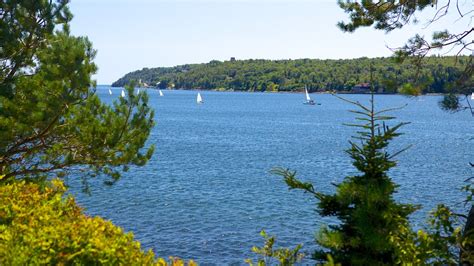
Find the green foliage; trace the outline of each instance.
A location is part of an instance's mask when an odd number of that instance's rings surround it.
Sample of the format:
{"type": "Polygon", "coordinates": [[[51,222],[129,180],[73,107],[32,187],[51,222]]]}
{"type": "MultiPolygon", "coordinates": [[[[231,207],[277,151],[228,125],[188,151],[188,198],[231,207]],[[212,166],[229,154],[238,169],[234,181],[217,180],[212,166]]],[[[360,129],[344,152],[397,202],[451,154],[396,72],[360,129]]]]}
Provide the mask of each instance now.
{"type": "Polygon", "coordinates": [[[325,249],[314,252],[314,258],[320,261],[326,261],[329,254],[337,262],[347,265],[392,265],[396,263],[397,246],[389,240],[391,235],[400,235],[400,228],[408,228],[408,215],[417,209],[414,205],[406,204],[398,204],[393,198],[397,186],[386,173],[397,164],[392,160],[399,152],[390,155],[386,150],[390,141],[401,134],[396,131],[406,123],[401,123],[392,127],[386,126],[385,122],[394,118],[384,114],[390,110],[374,111],[373,94],[370,107],[366,107],[358,102],[350,102],[360,109],[351,111],[361,116],[356,119],[363,122],[349,125],[360,129],[354,141],[350,141],[351,148],[346,151],[353,160],[353,165],[362,174],[346,177],[342,183],[336,185],[336,193],[331,195],[315,191],[311,184],[302,182],[296,179],[295,173],[288,170],[278,169],[275,172],[283,176],[290,189],[300,189],[311,194],[318,200],[317,209],[321,216],[336,216],[341,223],[327,227],[322,227],[317,237],[317,243],[325,249]]]}
{"type": "Polygon", "coordinates": [[[463,234],[461,225],[460,216],[454,213],[451,209],[441,203],[436,209],[431,212],[427,230],[420,230],[415,233],[409,228],[405,227],[401,227],[398,233],[390,235],[390,241],[397,246],[397,263],[401,264],[420,265],[432,264],[439,265],[457,265],[460,260],[460,250],[462,253],[462,261],[471,266],[474,262],[474,241],[473,232],[468,232],[463,234]]]}
{"type": "Polygon", "coordinates": [[[404,84],[399,88],[398,92],[402,94],[414,96],[417,96],[421,94],[420,87],[414,86],[410,83],[408,83],[404,84]]]}
{"type": "MultiPolygon", "coordinates": [[[[430,40],[418,34],[408,40],[404,46],[394,49],[394,56],[399,63],[409,59],[416,68],[416,78],[409,83],[417,83],[427,77],[421,73],[433,68],[425,63],[425,57],[434,51],[444,50],[448,52],[455,52],[459,55],[466,51],[472,51],[472,36],[474,29],[468,20],[473,18],[466,14],[473,13],[472,5],[464,5],[458,1],[439,0],[405,1],[378,1],[366,0],[362,1],[338,0],[339,5],[349,16],[349,22],[339,22],[338,26],[345,32],[352,32],[359,28],[372,26],[376,29],[388,32],[406,25],[406,24],[418,22],[415,13],[428,9],[434,9],[434,15],[426,22],[432,26],[436,24],[443,26],[451,23],[441,23],[442,19],[451,11],[458,16],[456,23],[461,26],[463,19],[467,28],[456,33],[451,33],[444,29],[434,31],[430,40]]],[[[436,80],[443,79],[444,92],[467,96],[474,92],[474,66],[473,55],[463,59],[464,63],[459,74],[455,79],[445,79],[443,72],[433,72],[434,83],[440,84],[436,80]]],[[[461,106],[459,101],[452,95],[446,95],[444,100],[440,104],[444,110],[455,111],[462,109],[470,109],[474,116],[474,111],[466,97],[466,106],[461,106]]],[[[420,90],[404,90],[408,95],[418,95],[420,90]]]]}
{"type": "Polygon", "coordinates": [[[298,251],[303,247],[299,245],[293,249],[285,248],[273,248],[276,240],[274,236],[269,237],[263,229],[260,234],[265,240],[264,246],[260,248],[255,246],[252,248],[252,252],[261,256],[255,265],[250,258],[245,261],[251,266],[254,265],[262,266],[267,265],[275,265],[277,260],[278,265],[286,266],[293,265],[303,259],[304,255],[298,251]]]}
{"type": "MultiPolygon", "coordinates": [[[[283,176],[284,180],[290,189],[299,189],[312,195],[318,200],[317,210],[321,216],[336,216],[340,222],[336,225],[322,226],[317,236],[317,243],[326,249],[315,251],[314,259],[331,263],[328,256],[345,265],[392,265],[396,264],[409,265],[455,265],[461,260],[468,265],[474,264],[474,230],[467,226],[464,232],[462,226],[465,216],[456,214],[447,206],[440,204],[431,214],[426,230],[412,231],[407,216],[418,208],[409,204],[399,204],[394,201],[392,196],[398,186],[385,173],[397,164],[392,159],[403,150],[390,155],[386,150],[390,141],[401,134],[396,132],[404,123],[391,127],[386,126],[384,121],[394,119],[384,114],[392,109],[374,111],[373,97],[370,107],[343,99],[359,107],[359,110],[350,111],[361,116],[356,119],[363,123],[349,125],[361,129],[355,138],[359,143],[350,141],[351,147],[347,152],[353,160],[353,164],[362,175],[346,177],[342,183],[336,185],[336,194],[330,195],[316,191],[311,183],[299,181],[296,177],[296,172],[280,168],[274,169],[273,173],[283,176]]],[[[462,189],[468,193],[467,203],[472,204],[474,192],[470,183],[462,189]]]]}
{"type": "Polygon", "coordinates": [[[90,77],[98,69],[92,61],[96,53],[88,39],[84,37],[70,36],[68,23],[72,17],[67,7],[67,1],[44,1],[7,1],[0,4],[2,13],[0,25],[2,39],[0,83],[0,161],[0,174],[4,175],[3,182],[8,182],[15,179],[42,180],[49,176],[63,175],[79,166],[84,173],[83,178],[104,174],[110,177],[106,182],[111,183],[118,179],[121,171],[127,170],[129,164],[144,165],[153,153],[153,146],[143,150],[147,138],[153,126],[153,111],[147,106],[148,96],[144,93],[133,95],[133,83],[127,88],[128,96],[117,101],[111,106],[101,102],[92,87],[96,84],[90,77]],[[63,30],[55,30],[55,26],[63,25],[63,30]]]}
{"type": "Polygon", "coordinates": [[[15,80],[19,73],[27,73],[29,69],[41,62],[35,62],[35,54],[38,49],[43,49],[49,44],[44,40],[52,35],[56,25],[66,25],[72,16],[67,7],[68,0],[53,1],[41,0],[28,0],[24,1],[2,1],[0,4],[0,10],[2,15],[0,21],[0,34],[1,38],[0,61],[0,95],[5,96],[11,96],[15,87],[15,80]]]}
{"type": "MultiPolygon", "coordinates": [[[[462,191],[466,192],[467,194],[466,203],[469,203],[474,201],[474,177],[472,177],[466,180],[466,181],[468,184],[463,187],[462,186],[462,191]]],[[[471,166],[474,167],[474,166],[471,162],[471,166]]]]}
{"type": "Polygon", "coordinates": [[[470,102],[470,97],[473,92],[474,94],[474,56],[471,56],[467,62],[466,66],[460,77],[450,86],[449,90],[449,94],[446,94],[443,99],[440,103],[440,106],[443,110],[450,111],[470,110],[472,115],[474,116],[474,110],[470,102]],[[461,104],[464,102],[466,104],[461,104]]]}
{"type": "MultiPolygon", "coordinates": [[[[466,219],[465,225],[463,229],[463,234],[461,240],[462,241],[458,241],[461,251],[460,258],[462,263],[468,262],[466,264],[470,263],[472,266],[474,263],[474,177],[472,177],[466,180],[468,184],[462,187],[462,191],[467,193],[465,204],[472,206],[466,219]]],[[[474,167],[474,164],[470,163],[471,167],[474,167]]]]}
{"type": "Polygon", "coordinates": [[[115,82],[112,86],[122,86],[134,79],[140,79],[149,84],[156,84],[160,81],[159,88],[172,87],[180,89],[190,89],[219,90],[223,87],[227,90],[254,91],[302,91],[306,85],[310,92],[319,91],[350,91],[357,84],[371,82],[376,91],[382,91],[388,93],[396,93],[397,88],[406,83],[413,83],[417,76],[421,93],[444,93],[447,89],[447,85],[459,77],[467,61],[467,57],[461,57],[457,65],[455,57],[430,57],[423,60],[427,68],[420,72],[411,64],[398,64],[391,58],[363,58],[347,60],[326,60],[308,59],[286,60],[243,60],[220,62],[212,61],[206,64],[183,65],[169,68],[147,68],[129,73],[115,82]],[[370,78],[369,65],[373,68],[372,74],[373,78],[370,78]]]}
{"type": "MultiPolygon", "coordinates": [[[[0,186],[0,265],[42,265],[46,264],[65,265],[176,265],[184,265],[183,261],[173,258],[168,262],[163,259],[155,259],[154,253],[150,250],[145,252],[140,248],[140,243],[134,240],[132,233],[124,233],[122,229],[98,217],[91,217],[84,215],[71,196],[64,195],[66,189],[61,181],[55,180],[43,187],[36,184],[19,181],[0,186]]],[[[190,261],[189,265],[197,265],[190,261]]]]}
{"type": "Polygon", "coordinates": [[[445,95],[441,101],[440,100],[439,105],[443,110],[453,112],[459,111],[463,108],[460,101],[459,96],[456,95],[452,93],[448,93],[450,94],[445,95]]]}
{"type": "MultiPolygon", "coordinates": [[[[416,11],[420,11],[430,7],[436,10],[428,23],[431,24],[448,25],[440,22],[449,12],[455,12],[458,16],[455,23],[463,25],[460,20],[472,20],[472,16],[467,15],[473,12],[472,5],[458,1],[441,0],[407,1],[379,1],[365,0],[359,3],[348,0],[344,1],[339,0],[340,7],[349,14],[350,20],[349,24],[342,22],[338,24],[342,30],[351,32],[360,27],[365,27],[375,25],[376,29],[390,31],[396,28],[401,28],[408,23],[417,21],[414,15],[416,11]]],[[[440,261],[441,264],[453,264],[457,262],[463,265],[473,265],[472,254],[474,247],[474,207],[472,203],[472,192],[466,200],[472,205],[466,220],[466,224],[461,239],[459,232],[453,229],[455,221],[451,220],[452,214],[448,208],[442,205],[434,212],[434,221],[439,221],[430,224],[435,227],[432,235],[426,235],[423,239],[430,239],[437,243],[431,250],[426,251],[436,255],[430,262],[440,261]],[[462,254],[459,261],[449,259],[456,257],[449,251],[460,250],[462,254]],[[438,239],[443,233],[446,238],[438,239]],[[444,225],[439,227],[439,223],[444,225]]],[[[417,34],[413,37],[402,47],[395,50],[395,56],[398,62],[403,62],[406,58],[410,58],[418,73],[424,70],[423,60],[430,52],[444,50],[448,52],[455,52],[459,55],[467,51],[472,53],[472,35],[474,31],[471,22],[467,21],[465,30],[454,33],[442,29],[433,32],[431,41],[417,34]]],[[[469,110],[474,117],[474,109],[468,96],[474,92],[474,56],[470,55],[464,63],[463,70],[459,76],[448,84],[447,91],[439,105],[445,111],[454,112],[462,110],[469,110]]],[[[409,88],[403,91],[411,95],[416,94],[416,91],[409,88]]],[[[439,72],[431,78],[437,79],[443,74],[439,72]]],[[[464,188],[469,191],[470,186],[464,188]]],[[[416,258],[417,254],[411,257],[416,258]]]]}
{"type": "Polygon", "coordinates": [[[402,27],[413,19],[413,15],[416,11],[420,11],[437,3],[437,0],[405,1],[394,1],[390,0],[386,1],[378,1],[366,0],[358,2],[359,1],[345,0],[338,0],[339,5],[350,17],[350,23],[340,22],[337,24],[343,31],[352,32],[361,27],[373,26],[377,29],[384,30],[388,32],[402,27]]]}

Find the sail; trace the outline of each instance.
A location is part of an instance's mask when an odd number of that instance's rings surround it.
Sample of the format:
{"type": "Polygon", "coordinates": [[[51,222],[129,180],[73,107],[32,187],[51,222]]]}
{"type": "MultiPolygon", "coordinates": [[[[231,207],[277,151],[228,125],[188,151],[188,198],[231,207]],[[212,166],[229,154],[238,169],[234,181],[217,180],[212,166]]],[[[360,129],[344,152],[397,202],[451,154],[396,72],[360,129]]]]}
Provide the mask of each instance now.
{"type": "Polygon", "coordinates": [[[201,96],[199,92],[197,95],[197,103],[202,103],[203,101],[202,97],[201,96]]]}
{"type": "Polygon", "coordinates": [[[123,89],[121,92],[121,97],[125,97],[125,91],[123,89]]]}
{"type": "Polygon", "coordinates": [[[138,87],[137,89],[137,94],[141,93],[140,92],[140,89],[138,87]]]}
{"type": "Polygon", "coordinates": [[[112,93],[111,89],[108,89],[110,95],[112,95],[112,93]]]}
{"type": "Polygon", "coordinates": [[[306,87],[305,87],[306,101],[310,101],[311,99],[308,92],[306,87]]]}
{"type": "Polygon", "coordinates": [[[160,96],[164,96],[162,91],[160,90],[159,89],[159,94],[160,96]]]}
{"type": "Polygon", "coordinates": [[[474,93],[472,93],[471,96],[471,100],[474,100],[474,93]]]}

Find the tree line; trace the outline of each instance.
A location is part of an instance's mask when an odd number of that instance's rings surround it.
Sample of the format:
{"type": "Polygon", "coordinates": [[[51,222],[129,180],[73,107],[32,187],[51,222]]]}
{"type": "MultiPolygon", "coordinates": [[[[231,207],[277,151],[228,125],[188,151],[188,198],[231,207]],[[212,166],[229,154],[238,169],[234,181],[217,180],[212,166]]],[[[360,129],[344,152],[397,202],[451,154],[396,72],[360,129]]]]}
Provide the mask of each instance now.
{"type": "Polygon", "coordinates": [[[201,64],[189,64],[172,67],[145,68],[127,74],[113,83],[113,87],[122,87],[132,80],[139,80],[151,86],[156,86],[161,89],[169,88],[182,89],[251,91],[267,91],[278,92],[301,91],[306,85],[310,92],[323,91],[351,91],[354,86],[372,81],[376,92],[395,93],[406,84],[417,84],[422,93],[445,93],[450,89],[450,85],[462,75],[462,71],[468,62],[468,56],[455,57],[451,56],[432,56],[423,59],[424,68],[418,68],[409,62],[399,63],[393,57],[328,60],[313,59],[279,60],[249,59],[243,60],[219,61],[215,60],[201,64]]]}

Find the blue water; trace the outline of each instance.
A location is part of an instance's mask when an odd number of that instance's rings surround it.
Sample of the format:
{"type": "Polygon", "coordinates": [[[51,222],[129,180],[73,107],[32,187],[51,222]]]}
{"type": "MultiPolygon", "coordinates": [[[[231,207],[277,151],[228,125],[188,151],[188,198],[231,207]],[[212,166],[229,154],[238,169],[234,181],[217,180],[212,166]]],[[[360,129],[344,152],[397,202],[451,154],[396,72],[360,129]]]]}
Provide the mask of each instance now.
{"type": "MultiPolygon", "coordinates": [[[[93,181],[91,197],[80,192],[80,182],[69,180],[73,192],[88,214],[101,216],[134,233],[144,248],[152,248],[157,255],[165,257],[174,256],[195,260],[203,265],[222,264],[243,264],[244,258],[254,258],[250,247],[264,244],[259,232],[264,228],[269,234],[277,236],[277,245],[294,246],[302,242],[304,252],[315,250],[314,235],[320,225],[335,222],[331,219],[318,217],[314,211],[315,201],[310,196],[299,191],[289,191],[281,178],[268,173],[273,167],[278,166],[297,170],[299,178],[313,183],[318,190],[325,192],[335,191],[332,182],[340,182],[346,175],[356,173],[345,150],[349,147],[348,140],[355,130],[342,124],[354,122],[354,114],[347,112],[352,106],[330,95],[312,95],[321,106],[303,106],[304,95],[300,94],[285,94],[221,92],[201,92],[205,104],[196,105],[196,91],[164,91],[165,97],[159,97],[157,90],[149,90],[150,104],[155,110],[156,125],[149,139],[149,144],[156,144],[155,154],[146,166],[132,169],[123,175],[122,179],[112,187],[104,186],[98,181],[93,181]]],[[[418,99],[389,95],[376,95],[376,103],[379,108],[407,105],[404,109],[391,113],[398,117],[396,121],[412,122],[400,130],[406,134],[395,140],[389,150],[395,151],[408,145],[414,146],[398,157],[399,165],[389,173],[400,186],[396,197],[399,201],[421,204],[425,207],[412,216],[414,226],[420,228],[426,223],[427,211],[442,202],[462,211],[464,195],[459,190],[464,180],[473,174],[467,162],[474,161],[473,119],[468,112],[449,114],[438,109],[439,96],[424,96],[418,99]]],[[[108,87],[99,87],[97,92],[106,103],[120,96],[120,89],[112,88],[113,95],[108,95],[108,87]]],[[[349,99],[367,102],[368,95],[345,95],[349,99]]]]}

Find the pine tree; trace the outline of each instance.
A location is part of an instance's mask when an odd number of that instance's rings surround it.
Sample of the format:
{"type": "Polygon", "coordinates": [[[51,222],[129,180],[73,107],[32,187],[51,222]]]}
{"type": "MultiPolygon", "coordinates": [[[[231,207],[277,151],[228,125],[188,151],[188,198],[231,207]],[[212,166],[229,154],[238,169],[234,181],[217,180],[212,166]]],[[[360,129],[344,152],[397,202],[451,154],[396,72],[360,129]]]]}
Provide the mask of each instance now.
{"type": "Polygon", "coordinates": [[[93,61],[96,52],[87,38],[70,36],[69,25],[72,16],[67,7],[68,1],[25,0],[27,1],[1,1],[0,6],[0,33],[2,46],[0,52],[0,183],[16,179],[41,180],[51,176],[61,176],[70,172],[83,173],[82,178],[104,174],[109,177],[105,182],[110,183],[118,179],[122,170],[127,170],[129,164],[144,165],[153,153],[153,146],[144,149],[145,143],[153,125],[153,112],[147,105],[148,96],[144,93],[133,95],[133,84],[127,88],[128,96],[115,101],[113,105],[103,104],[95,93],[95,83],[90,77],[98,70],[93,61]]]}

